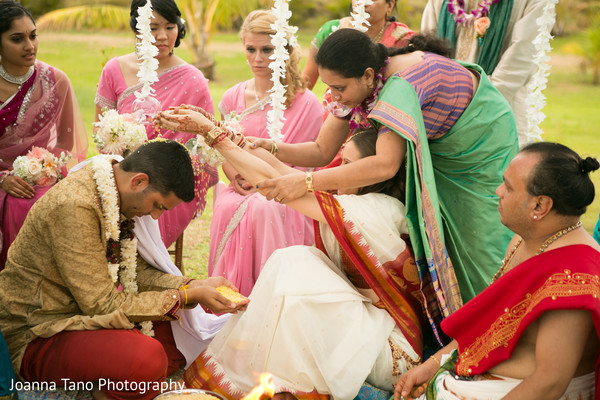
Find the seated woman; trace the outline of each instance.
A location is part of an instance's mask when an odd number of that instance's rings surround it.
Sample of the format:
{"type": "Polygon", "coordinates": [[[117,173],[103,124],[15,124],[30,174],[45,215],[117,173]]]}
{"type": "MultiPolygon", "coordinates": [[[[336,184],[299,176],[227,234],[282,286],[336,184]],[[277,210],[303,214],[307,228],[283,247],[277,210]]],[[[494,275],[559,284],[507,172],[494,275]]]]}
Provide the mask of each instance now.
{"type": "Polygon", "coordinates": [[[70,151],[74,159],[81,160],[85,158],[88,144],[83,122],[72,86],[68,78],[62,71],[36,59],[38,44],[37,32],[34,19],[30,12],[18,3],[10,0],[0,2],[0,186],[0,224],[2,231],[2,239],[0,257],[0,271],[4,268],[7,251],[20,229],[30,208],[51,186],[32,186],[21,178],[12,174],[13,163],[17,157],[25,155],[35,146],[47,149],[57,156],[62,152],[70,151]]]}
{"type": "MultiPolygon", "coordinates": [[[[266,199],[258,193],[230,163],[225,162],[222,169],[232,184],[218,195],[214,204],[210,236],[210,250],[208,272],[210,276],[223,276],[235,284],[245,296],[249,295],[259,274],[268,258],[276,249],[299,244],[310,245],[314,244],[313,221],[292,209],[266,199]]],[[[245,48],[247,60],[254,78],[238,84],[226,91],[219,106],[219,111],[226,121],[232,121],[240,125],[245,135],[269,139],[267,114],[271,109],[269,91],[273,85],[269,63],[274,50],[270,35],[277,33],[270,27],[277,19],[271,11],[255,10],[247,16],[241,29],[240,35],[245,48]]],[[[305,84],[300,75],[299,62],[301,56],[299,48],[288,46],[290,57],[287,62],[284,82],[287,86],[285,120],[281,133],[283,143],[297,143],[315,140],[322,124],[323,108],[316,96],[309,90],[305,90],[305,84]]]]}
{"type": "MultiPolygon", "coordinates": [[[[405,160],[407,170],[405,203],[411,242],[422,281],[422,286],[430,319],[441,343],[447,340],[439,329],[439,322],[477,294],[488,285],[511,237],[509,230],[501,224],[495,190],[502,182],[503,172],[518,150],[516,126],[510,106],[478,65],[457,62],[445,57],[450,53],[441,40],[428,35],[414,35],[408,47],[392,50],[374,42],[366,35],[354,29],[339,29],[326,39],[317,53],[316,62],[323,80],[331,89],[334,102],[329,105],[333,113],[328,116],[315,142],[279,145],[278,158],[283,162],[309,167],[320,167],[330,163],[349,134],[362,126],[375,126],[378,131],[376,154],[353,163],[310,173],[297,172],[261,182],[259,188],[267,193],[267,199],[275,198],[287,202],[306,194],[308,182],[321,191],[370,185],[393,177],[405,160]]],[[[255,145],[270,149],[270,140],[257,139],[255,145]]]]}
{"type": "MultiPolygon", "coordinates": [[[[186,32],[181,13],[174,0],[151,0],[153,15],[150,26],[159,51],[155,58],[158,62],[158,81],[151,86],[156,90],[155,97],[160,102],[163,110],[182,103],[197,105],[212,113],[214,108],[208,86],[208,82],[199,70],[174,54],[174,48],[178,47],[186,32]]],[[[120,113],[132,113],[135,94],[142,86],[138,81],[139,62],[136,52],[110,59],[104,67],[98,85],[96,100],[96,122],[102,112],[102,108],[115,109],[120,113]]],[[[204,211],[206,191],[218,181],[217,169],[194,159],[196,172],[196,197],[193,202],[183,203],[164,213],[159,219],[161,236],[167,248],[179,237],[196,214],[204,211]]],[[[189,134],[156,129],[152,126],[147,126],[148,140],[160,137],[185,143],[194,136],[189,134]]],[[[146,4],[146,0],[132,0],[131,7],[130,27],[135,34],[138,14],[138,9],[146,4]]]]}
{"type": "MultiPolygon", "coordinates": [[[[403,237],[408,231],[401,201],[404,171],[400,170],[391,180],[358,189],[340,190],[336,196],[326,192],[310,191],[287,205],[318,221],[317,247],[295,246],[278,250],[269,258],[252,292],[250,305],[245,313],[233,317],[183,376],[187,385],[213,390],[237,399],[249,392],[256,384],[257,375],[263,371],[272,374],[276,392],[289,392],[298,397],[324,395],[347,399],[353,398],[365,381],[385,390],[393,389],[394,379],[420,361],[422,346],[421,324],[423,320],[423,306],[420,302],[419,280],[413,257],[403,237]]],[[[161,113],[159,118],[163,126],[209,135],[207,140],[254,185],[263,180],[296,171],[282,163],[263,149],[243,151],[222,134],[216,136],[211,123],[195,111],[181,109],[175,114],[161,113]]],[[[377,135],[373,129],[356,133],[344,147],[343,162],[348,165],[374,154],[377,135]]]]}

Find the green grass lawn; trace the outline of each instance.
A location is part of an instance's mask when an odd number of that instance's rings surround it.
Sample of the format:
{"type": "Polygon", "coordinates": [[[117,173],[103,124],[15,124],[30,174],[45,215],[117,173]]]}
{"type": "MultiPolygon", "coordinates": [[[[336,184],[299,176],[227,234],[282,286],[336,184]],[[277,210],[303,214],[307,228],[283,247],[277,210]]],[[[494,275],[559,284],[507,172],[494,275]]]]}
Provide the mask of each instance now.
{"type": "MultiPolygon", "coordinates": [[[[583,155],[600,157],[600,136],[597,131],[600,126],[600,87],[590,85],[591,74],[580,69],[579,59],[564,52],[569,43],[579,38],[564,38],[553,42],[552,73],[546,90],[547,104],[544,110],[546,117],[541,126],[544,132],[543,139],[563,143],[583,155]]],[[[63,70],[71,79],[82,111],[88,135],[91,134],[95,111],[94,100],[98,80],[104,63],[114,56],[132,52],[134,44],[133,34],[103,32],[99,33],[71,32],[67,33],[44,33],[40,34],[39,59],[63,70]]],[[[216,78],[209,83],[215,109],[225,90],[237,83],[253,77],[246,63],[242,46],[237,33],[222,33],[213,37],[210,47],[216,62],[216,78]]],[[[209,193],[206,209],[202,217],[192,222],[185,235],[184,265],[188,274],[195,277],[203,277],[208,256],[209,225],[212,214],[212,193],[209,193]]],[[[582,219],[586,230],[591,231],[597,219],[600,208],[600,199],[597,198],[582,219]]],[[[304,33],[299,36],[300,45],[306,52],[312,35],[304,33]]],[[[183,45],[175,53],[189,62],[190,54],[183,45]]],[[[318,97],[322,97],[326,87],[319,81],[314,90],[318,97]]],[[[596,187],[600,187],[600,171],[592,175],[596,187]]],[[[92,146],[88,152],[89,156],[96,153],[92,146]]]]}

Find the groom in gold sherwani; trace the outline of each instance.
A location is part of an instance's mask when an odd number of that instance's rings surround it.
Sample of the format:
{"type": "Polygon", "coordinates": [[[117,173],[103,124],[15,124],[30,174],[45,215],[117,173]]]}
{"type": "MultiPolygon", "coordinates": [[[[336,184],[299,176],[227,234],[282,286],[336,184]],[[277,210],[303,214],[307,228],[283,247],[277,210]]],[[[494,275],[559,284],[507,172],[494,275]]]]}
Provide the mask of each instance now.
{"type": "Polygon", "coordinates": [[[157,141],[144,144],[121,162],[105,157],[94,157],[90,163],[57,184],[35,203],[8,253],[6,268],[0,272],[0,328],[7,342],[16,375],[27,381],[36,381],[67,388],[76,383],[93,386],[97,397],[149,399],[158,394],[167,375],[185,364],[185,359],[175,346],[169,322],[177,318],[179,310],[200,304],[218,313],[237,311],[243,304],[233,305],[214,288],[227,283],[224,279],[201,281],[165,273],[149,265],[137,253],[132,217],[150,215],[156,220],[164,211],[194,199],[194,174],[190,156],[184,146],[172,141],[157,141]]]}

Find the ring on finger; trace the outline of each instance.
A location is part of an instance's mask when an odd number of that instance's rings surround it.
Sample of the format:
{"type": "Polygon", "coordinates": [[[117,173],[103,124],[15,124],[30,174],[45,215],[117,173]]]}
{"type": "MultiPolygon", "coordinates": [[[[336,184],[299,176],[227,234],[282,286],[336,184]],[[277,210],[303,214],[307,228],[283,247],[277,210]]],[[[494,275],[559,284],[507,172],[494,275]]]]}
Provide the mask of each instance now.
{"type": "Polygon", "coordinates": [[[283,200],[281,199],[280,198],[276,196],[275,199],[275,201],[280,202],[283,200]]]}

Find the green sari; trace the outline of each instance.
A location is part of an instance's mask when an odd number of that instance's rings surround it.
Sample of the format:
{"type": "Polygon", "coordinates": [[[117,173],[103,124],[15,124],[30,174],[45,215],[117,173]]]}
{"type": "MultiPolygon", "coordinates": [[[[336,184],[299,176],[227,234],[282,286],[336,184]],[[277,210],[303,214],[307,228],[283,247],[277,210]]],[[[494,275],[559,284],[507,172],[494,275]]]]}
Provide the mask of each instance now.
{"type": "Polygon", "coordinates": [[[512,235],[501,223],[497,208],[498,200],[495,190],[503,182],[503,173],[518,150],[516,126],[510,106],[502,96],[492,85],[484,71],[477,65],[460,63],[481,75],[478,88],[467,108],[449,131],[442,137],[428,140],[418,97],[412,85],[401,77],[394,76],[387,80],[379,96],[379,100],[368,118],[377,126],[382,124],[393,130],[407,140],[406,166],[407,170],[406,195],[405,203],[410,237],[422,282],[422,292],[426,299],[428,315],[438,341],[446,342],[438,323],[486,287],[499,266],[512,235]]]}

